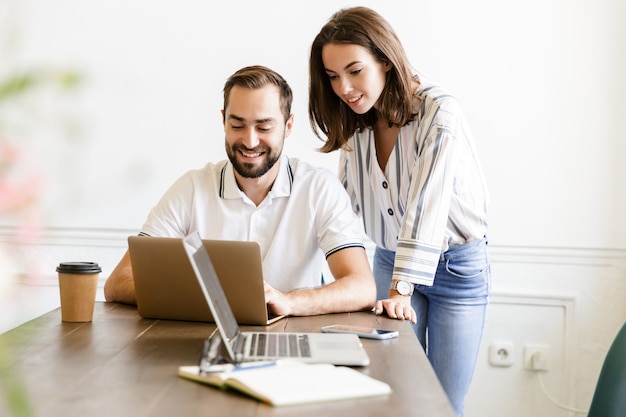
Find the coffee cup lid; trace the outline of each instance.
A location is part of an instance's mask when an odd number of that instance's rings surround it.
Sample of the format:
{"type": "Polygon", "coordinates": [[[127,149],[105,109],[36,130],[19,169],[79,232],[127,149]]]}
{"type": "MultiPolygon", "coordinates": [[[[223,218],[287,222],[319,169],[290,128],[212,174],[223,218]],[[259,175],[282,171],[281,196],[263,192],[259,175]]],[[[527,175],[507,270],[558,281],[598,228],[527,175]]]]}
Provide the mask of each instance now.
{"type": "Polygon", "coordinates": [[[58,265],[56,269],[57,272],[79,274],[90,274],[97,273],[101,272],[101,267],[97,263],[93,262],[63,262],[58,265]]]}

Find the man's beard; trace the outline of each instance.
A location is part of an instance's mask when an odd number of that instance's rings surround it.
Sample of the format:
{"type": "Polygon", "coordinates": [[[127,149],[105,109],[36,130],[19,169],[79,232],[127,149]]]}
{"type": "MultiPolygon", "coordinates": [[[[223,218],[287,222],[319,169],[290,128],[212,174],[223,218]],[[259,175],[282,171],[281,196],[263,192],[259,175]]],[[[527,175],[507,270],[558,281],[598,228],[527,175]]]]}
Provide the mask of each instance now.
{"type": "Polygon", "coordinates": [[[228,157],[237,173],[245,178],[258,178],[262,176],[270,170],[280,158],[281,150],[274,152],[273,153],[271,148],[262,146],[252,149],[247,149],[240,145],[235,145],[230,148],[227,144],[226,149],[228,157]],[[240,163],[236,156],[239,148],[243,148],[248,152],[263,152],[267,157],[265,163],[258,167],[250,163],[240,163]]]}

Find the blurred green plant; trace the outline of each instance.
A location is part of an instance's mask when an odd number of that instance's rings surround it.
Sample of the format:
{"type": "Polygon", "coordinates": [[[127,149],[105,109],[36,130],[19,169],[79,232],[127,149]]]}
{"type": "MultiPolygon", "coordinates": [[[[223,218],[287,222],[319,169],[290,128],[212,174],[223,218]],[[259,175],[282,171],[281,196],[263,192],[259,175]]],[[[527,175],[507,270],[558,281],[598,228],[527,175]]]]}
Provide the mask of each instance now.
{"type": "MultiPolygon", "coordinates": [[[[29,151],[29,145],[25,143],[32,133],[31,127],[41,125],[40,120],[39,105],[47,106],[50,101],[45,101],[51,96],[46,94],[51,92],[53,99],[64,95],[81,84],[81,74],[73,70],[52,68],[45,62],[40,66],[24,65],[22,52],[27,47],[21,42],[22,38],[21,34],[26,27],[22,18],[28,14],[30,5],[20,0],[0,1],[0,224],[5,216],[20,216],[36,207],[38,202],[39,190],[37,179],[40,173],[33,173],[27,164],[25,167],[23,155],[29,151]]],[[[15,367],[11,348],[0,333],[0,417],[34,417],[33,405],[19,370],[15,367]]],[[[0,241],[0,305],[14,301],[8,287],[3,285],[11,280],[12,265],[17,262],[12,246],[0,241]]],[[[18,226],[15,233],[20,233],[19,227],[32,227],[27,224],[18,226]]]]}
{"type": "Polygon", "coordinates": [[[55,93],[65,93],[81,84],[81,77],[78,72],[70,70],[62,70],[38,69],[34,70],[16,72],[0,80],[0,220],[5,216],[26,212],[30,208],[36,205],[36,195],[39,191],[39,182],[32,172],[26,172],[20,171],[20,157],[28,149],[25,145],[21,145],[28,134],[28,129],[18,129],[19,135],[12,131],[12,116],[16,116],[16,109],[23,114],[29,114],[33,112],[33,106],[19,107],[20,103],[27,99],[30,93],[41,92],[53,89],[55,93]]]}
{"type": "Polygon", "coordinates": [[[36,88],[44,86],[55,85],[65,89],[73,87],[79,84],[81,77],[77,72],[71,71],[51,71],[37,70],[35,71],[25,72],[12,75],[0,81],[0,102],[15,98],[36,88]]]}
{"type": "Polygon", "coordinates": [[[9,360],[9,353],[0,334],[0,380],[2,384],[2,391],[5,398],[5,402],[13,416],[18,417],[30,417],[34,415],[25,389],[20,378],[13,370],[9,360]]]}
{"type": "MultiPolygon", "coordinates": [[[[53,87],[58,88],[63,92],[76,87],[81,81],[81,77],[78,72],[67,70],[56,71],[52,70],[33,70],[13,74],[0,80],[0,110],[14,105],[21,98],[37,90],[53,87]]],[[[18,150],[15,146],[8,143],[8,137],[3,135],[3,127],[7,121],[0,118],[0,216],[26,210],[36,203],[36,194],[38,189],[30,178],[13,183],[10,177],[10,173],[16,166],[18,150]]],[[[8,412],[15,417],[33,417],[34,413],[26,390],[18,372],[12,365],[10,360],[11,355],[0,335],[0,393],[4,398],[4,403],[8,408],[8,412]]],[[[0,275],[0,279],[7,278],[0,275]]]]}

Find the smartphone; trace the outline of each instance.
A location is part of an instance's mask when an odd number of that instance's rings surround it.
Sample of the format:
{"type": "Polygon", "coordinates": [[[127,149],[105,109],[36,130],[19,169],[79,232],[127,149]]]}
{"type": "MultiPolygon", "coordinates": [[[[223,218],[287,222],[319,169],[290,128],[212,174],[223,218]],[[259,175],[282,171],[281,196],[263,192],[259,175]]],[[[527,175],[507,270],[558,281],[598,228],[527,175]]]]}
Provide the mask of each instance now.
{"type": "Polygon", "coordinates": [[[357,326],[336,324],[322,327],[321,331],[325,333],[350,333],[358,335],[359,337],[375,339],[390,339],[398,336],[398,331],[385,329],[357,326]]]}

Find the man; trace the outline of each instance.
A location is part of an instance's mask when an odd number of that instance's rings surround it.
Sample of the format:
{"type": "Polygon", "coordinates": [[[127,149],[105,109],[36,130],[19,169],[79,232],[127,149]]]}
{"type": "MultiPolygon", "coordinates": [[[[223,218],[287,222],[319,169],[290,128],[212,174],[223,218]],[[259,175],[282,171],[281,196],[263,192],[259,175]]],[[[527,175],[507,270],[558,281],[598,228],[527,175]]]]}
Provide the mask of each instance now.
{"type": "MultiPolygon", "coordinates": [[[[224,105],[222,116],[225,133],[225,146],[228,160],[208,164],[202,169],[190,171],[177,180],[152,210],[141,231],[142,235],[173,237],[182,237],[197,230],[204,239],[252,240],[260,243],[262,253],[266,301],[274,314],[300,316],[371,309],[375,302],[376,288],[363,243],[361,223],[353,212],[348,196],[336,176],[327,170],[316,168],[282,154],[284,141],[291,131],[294,117],[291,113],[292,93],[290,87],[280,75],[266,67],[254,66],[240,69],[228,79],[224,87],[224,105]],[[322,286],[324,255],[335,281],[322,286]]],[[[127,252],[105,283],[104,293],[108,301],[136,304],[130,257],[127,252]]]]}

